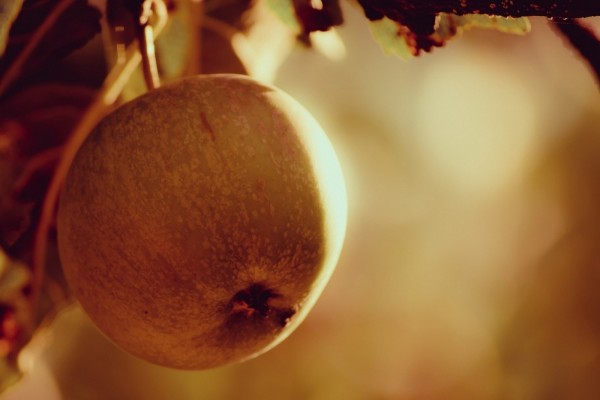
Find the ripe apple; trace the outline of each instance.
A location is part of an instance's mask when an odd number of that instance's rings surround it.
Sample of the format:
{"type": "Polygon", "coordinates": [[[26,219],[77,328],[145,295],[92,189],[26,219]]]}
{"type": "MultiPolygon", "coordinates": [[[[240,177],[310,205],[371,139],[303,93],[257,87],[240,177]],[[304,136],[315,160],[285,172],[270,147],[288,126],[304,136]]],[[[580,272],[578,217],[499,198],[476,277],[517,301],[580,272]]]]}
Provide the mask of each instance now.
{"type": "Polygon", "coordinates": [[[63,186],[58,211],[58,245],[65,276],[74,294],[95,325],[110,339],[129,352],[151,362],[175,368],[200,369],[219,366],[251,358],[277,345],[299,325],[316,301],[333,271],[341,250],[346,224],[347,202],[342,173],[331,143],[312,116],[297,102],[282,91],[241,75],[218,74],[186,78],[152,91],[124,105],[102,120],[80,148],[63,186]]]}

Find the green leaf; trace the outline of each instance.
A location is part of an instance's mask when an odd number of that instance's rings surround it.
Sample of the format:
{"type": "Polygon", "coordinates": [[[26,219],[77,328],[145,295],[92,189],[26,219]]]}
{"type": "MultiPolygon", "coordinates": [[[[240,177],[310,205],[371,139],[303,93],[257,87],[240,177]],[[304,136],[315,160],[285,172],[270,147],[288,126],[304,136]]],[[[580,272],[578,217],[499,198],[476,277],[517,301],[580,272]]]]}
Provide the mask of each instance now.
{"type": "Polygon", "coordinates": [[[292,32],[296,34],[300,34],[302,32],[302,28],[297,18],[293,4],[293,0],[267,0],[267,5],[292,32]]]}
{"type": "Polygon", "coordinates": [[[13,23],[17,17],[21,9],[24,0],[0,0],[0,57],[3,55],[7,45],[8,37],[11,27],[13,23]]]}
{"type": "Polygon", "coordinates": [[[530,23],[527,17],[515,18],[503,17],[490,15],[478,14],[457,15],[445,13],[441,13],[438,17],[434,35],[441,40],[446,41],[468,29],[475,28],[494,30],[505,33],[524,35],[530,31],[530,23]]]}
{"type": "Polygon", "coordinates": [[[385,17],[379,20],[369,21],[369,25],[373,36],[380,46],[385,54],[392,55],[405,59],[418,55],[421,50],[429,51],[434,47],[441,47],[449,40],[461,34],[467,29],[476,28],[496,30],[501,32],[522,35],[528,33],[530,29],[530,23],[526,17],[518,18],[508,18],[481,14],[457,15],[445,13],[441,13],[437,16],[434,33],[427,35],[416,34],[407,27],[397,22],[385,17]]]}
{"type": "Polygon", "coordinates": [[[382,18],[381,20],[369,21],[369,25],[372,35],[385,54],[395,56],[406,59],[410,58],[413,54],[410,47],[401,31],[402,26],[396,22],[386,17],[382,18]]]}

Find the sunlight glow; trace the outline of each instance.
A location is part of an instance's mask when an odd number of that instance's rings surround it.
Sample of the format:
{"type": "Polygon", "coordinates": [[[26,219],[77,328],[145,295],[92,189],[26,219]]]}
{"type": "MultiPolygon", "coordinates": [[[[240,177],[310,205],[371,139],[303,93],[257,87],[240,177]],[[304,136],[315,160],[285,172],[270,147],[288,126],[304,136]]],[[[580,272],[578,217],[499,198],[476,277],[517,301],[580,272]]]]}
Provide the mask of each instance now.
{"type": "Polygon", "coordinates": [[[2,400],[21,400],[30,399],[59,400],[63,399],[60,389],[52,372],[48,364],[42,361],[37,361],[31,370],[27,371],[20,381],[2,394],[2,400]]]}
{"type": "Polygon", "coordinates": [[[344,43],[337,31],[333,27],[329,30],[323,32],[319,31],[311,33],[311,41],[314,48],[331,60],[335,61],[339,61],[344,59],[346,55],[346,48],[344,43]]]}
{"type": "Polygon", "coordinates": [[[506,64],[480,54],[471,54],[461,57],[456,57],[446,63],[433,64],[429,79],[424,84],[418,100],[417,131],[414,135],[421,143],[432,168],[453,186],[472,194],[479,192],[486,193],[500,188],[519,177],[532,155],[534,138],[540,117],[533,94],[529,92],[523,74],[505,69],[506,64]]]}
{"type": "Polygon", "coordinates": [[[318,10],[322,10],[323,8],[323,4],[321,0],[311,0],[310,3],[312,8],[318,10]]]}

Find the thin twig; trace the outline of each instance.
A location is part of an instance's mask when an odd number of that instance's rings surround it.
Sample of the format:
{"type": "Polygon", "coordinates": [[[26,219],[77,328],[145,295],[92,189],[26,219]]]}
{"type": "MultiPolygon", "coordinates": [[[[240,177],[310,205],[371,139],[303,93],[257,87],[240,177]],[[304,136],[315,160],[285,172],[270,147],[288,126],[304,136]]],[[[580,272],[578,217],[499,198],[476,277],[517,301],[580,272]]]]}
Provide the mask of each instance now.
{"type": "Polygon", "coordinates": [[[589,28],[585,26],[578,20],[571,19],[569,20],[553,20],[552,23],[553,27],[565,37],[569,42],[587,62],[595,74],[597,82],[600,87],[600,38],[589,28]]]}
{"type": "Polygon", "coordinates": [[[392,19],[397,20],[412,16],[424,16],[443,12],[461,15],[470,14],[484,14],[510,17],[533,16],[540,16],[562,18],[572,18],[600,16],[600,2],[596,0],[508,0],[501,1],[493,0],[369,0],[356,0],[361,4],[367,15],[373,18],[379,18],[384,15],[392,19]]]}
{"type": "Polygon", "coordinates": [[[42,204],[40,219],[35,233],[32,264],[33,275],[32,280],[30,301],[33,309],[36,309],[41,294],[45,270],[48,236],[52,223],[62,184],[65,178],[78,150],[88,135],[100,119],[104,112],[116,98],[115,93],[120,93],[123,87],[141,60],[141,55],[137,52],[123,64],[118,64],[106,80],[109,84],[102,88],[99,94],[85,112],[82,118],[74,129],[72,134],[65,146],[59,162],[54,172],[42,204]]]}
{"type": "Polygon", "coordinates": [[[159,76],[156,58],[154,40],[154,35],[152,26],[149,25],[139,26],[138,40],[142,58],[142,65],[145,81],[148,89],[151,90],[160,87],[160,76],[159,76]]]}
{"type": "Polygon", "coordinates": [[[148,89],[151,90],[160,87],[160,78],[157,64],[155,46],[155,39],[154,28],[150,22],[151,18],[156,15],[159,19],[164,19],[167,13],[166,7],[163,1],[159,0],[145,0],[138,11],[140,14],[136,19],[136,34],[142,56],[142,65],[145,81],[148,89]]]}
{"type": "Polygon", "coordinates": [[[33,52],[37,47],[50,29],[54,26],[59,18],[74,2],[74,0],[66,0],[62,1],[58,1],[56,5],[34,33],[21,52],[0,79],[0,97],[7,90],[20,75],[25,64],[28,60],[33,52]]]}
{"type": "MultiPolygon", "coordinates": [[[[88,107],[82,118],[76,126],[65,146],[59,162],[54,172],[42,204],[41,213],[34,240],[32,266],[33,274],[32,278],[30,302],[32,309],[36,309],[41,295],[45,272],[45,266],[48,243],[48,237],[54,216],[62,184],[79,149],[87,137],[106,111],[116,100],[133,73],[140,65],[142,57],[137,43],[133,43],[127,50],[124,62],[116,64],[105,79],[104,84],[94,100],[88,107]]],[[[166,24],[167,14],[160,14],[153,31],[158,36],[166,24]]]]}
{"type": "Polygon", "coordinates": [[[36,173],[37,173],[45,168],[50,164],[55,162],[61,157],[63,146],[59,145],[43,151],[30,159],[17,179],[14,185],[14,192],[19,193],[25,190],[25,189],[32,181],[36,173]]]}

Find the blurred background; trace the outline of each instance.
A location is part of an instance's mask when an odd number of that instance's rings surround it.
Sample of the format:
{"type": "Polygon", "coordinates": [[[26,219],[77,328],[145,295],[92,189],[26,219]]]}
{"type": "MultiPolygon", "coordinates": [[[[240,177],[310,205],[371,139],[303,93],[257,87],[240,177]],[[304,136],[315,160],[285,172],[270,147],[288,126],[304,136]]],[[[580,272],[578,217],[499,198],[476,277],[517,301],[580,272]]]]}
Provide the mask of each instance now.
{"type": "Polygon", "coordinates": [[[243,364],[207,371],[192,372],[171,370],[145,363],[116,348],[99,333],[76,305],[60,314],[50,331],[32,342],[31,369],[20,384],[2,396],[2,400],[35,399],[53,400],[264,399],[445,399],[600,399],[600,124],[600,92],[591,72],[543,19],[532,18],[532,32],[523,37],[472,29],[445,47],[415,59],[403,60],[385,55],[371,37],[366,21],[357,8],[344,7],[345,25],[337,30],[345,45],[345,57],[333,60],[320,52],[295,46],[272,80],[306,106],[324,126],[339,156],[347,182],[350,212],[346,243],[338,267],[318,304],[300,328],[273,351],[243,364]]]}

